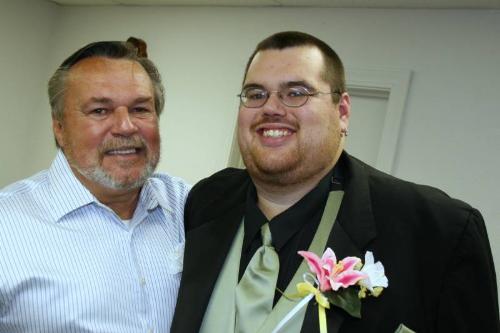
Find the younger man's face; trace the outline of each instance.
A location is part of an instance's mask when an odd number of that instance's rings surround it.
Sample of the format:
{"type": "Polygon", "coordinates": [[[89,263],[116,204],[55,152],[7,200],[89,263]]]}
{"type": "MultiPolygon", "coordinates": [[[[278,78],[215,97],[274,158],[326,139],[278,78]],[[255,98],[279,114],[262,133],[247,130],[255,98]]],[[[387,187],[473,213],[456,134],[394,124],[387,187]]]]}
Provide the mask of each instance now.
{"type": "MultiPolygon", "coordinates": [[[[338,152],[342,149],[340,128],[341,122],[347,128],[348,115],[339,112],[339,105],[349,102],[347,94],[342,96],[340,104],[334,104],[330,94],[312,95],[302,107],[291,107],[284,105],[279,99],[276,93],[272,93],[267,102],[260,108],[250,108],[240,105],[238,120],[238,140],[244,162],[252,177],[279,185],[288,185],[300,182],[333,167],[338,152]]],[[[276,91],[289,86],[304,86],[310,93],[321,92],[330,92],[330,85],[323,80],[321,75],[324,69],[323,55],[317,48],[307,46],[287,48],[280,50],[267,50],[258,52],[249,67],[243,87],[252,86],[261,87],[269,91],[276,91]]]]}

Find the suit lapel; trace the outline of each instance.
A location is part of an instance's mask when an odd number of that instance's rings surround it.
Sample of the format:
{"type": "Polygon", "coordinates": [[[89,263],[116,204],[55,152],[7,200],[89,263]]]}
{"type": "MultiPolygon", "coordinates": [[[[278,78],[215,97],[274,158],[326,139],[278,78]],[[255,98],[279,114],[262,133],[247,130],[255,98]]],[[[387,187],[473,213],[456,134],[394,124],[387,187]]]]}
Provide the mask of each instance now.
{"type": "MultiPolygon", "coordinates": [[[[339,218],[334,225],[328,241],[327,246],[333,249],[338,259],[341,259],[347,256],[356,256],[361,258],[361,252],[346,232],[340,223],[339,218]]],[[[319,324],[317,304],[313,301],[309,302],[301,333],[319,332],[319,324]]],[[[342,324],[349,315],[342,310],[336,307],[327,308],[327,319],[328,333],[338,333],[342,324]]]]}
{"type": "MultiPolygon", "coordinates": [[[[310,301],[308,305],[306,314],[301,331],[302,333],[320,332],[319,327],[318,306],[314,301],[310,301]]],[[[342,311],[332,307],[332,308],[326,310],[327,312],[327,323],[328,333],[338,333],[343,322],[345,318],[345,315],[342,311]]]]}
{"type": "MultiPolygon", "coordinates": [[[[345,188],[344,186],[345,195],[338,218],[339,223],[356,248],[364,251],[369,242],[373,240],[376,236],[376,229],[372,206],[371,193],[368,174],[363,163],[355,159],[344,153],[345,168],[347,174],[345,188]]],[[[352,254],[340,252],[341,257],[352,254]]]]}
{"type": "Polygon", "coordinates": [[[178,332],[198,332],[211,296],[214,287],[225,260],[242,219],[244,203],[235,207],[222,216],[187,232],[184,259],[184,266],[181,286],[176,311],[179,317],[172,330],[179,328],[178,332]]]}
{"type": "MultiPolygon", "coordinates": [[[[362,163],[351,157],[347,153],[343,153],[341,159],[345,166],[345,173],[344,196],[340,210],[337,216],[337,220],[328,239],[327,246],[333,249],[338,259],[341,259],[347,256],[356,256],[360,258],[364,261],[364,253],[367,249],[368,244],[376,237],[376,228],[371,203],[369,181],[368,176],[364,168],[362,163]]],[[[338,333],[345,320],[351,320],[350,316],[342,310],[334,307],[327,310],[328,333],[338,333]]],[[[318,315],[317,305],[310,302],[301,332],[319,332],[318,315]]]]}
{"type": "Polygon", "coordinates": [[[194,186],[187,200],[185,211],[185,218],[186,240],[184,256],[184,265],[175,313],[170,333],[198,333],[214,287],[239,226],[244,212],[247,189],[250,179],[245,171],[227,168],[194,186]]]}

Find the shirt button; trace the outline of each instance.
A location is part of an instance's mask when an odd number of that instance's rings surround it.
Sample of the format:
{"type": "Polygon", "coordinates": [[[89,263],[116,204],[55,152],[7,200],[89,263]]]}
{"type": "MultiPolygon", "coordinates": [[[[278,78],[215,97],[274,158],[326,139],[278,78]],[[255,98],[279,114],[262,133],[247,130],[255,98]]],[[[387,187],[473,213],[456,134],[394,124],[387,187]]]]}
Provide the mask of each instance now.
{"type": "Polygon", "coordinates": [[[154,331],[152,328],[148,330],[148,333],[153,333],[154,331]]]}
{"type": "MultiPolygon", "coordinates": [[[[140,285],[143,286],[146,284],[146,279],[143,277],[141,277],[140,280],[140,285]]],[[[150,329],[149,332],[152,332],[152,329],[150,329]]]]}

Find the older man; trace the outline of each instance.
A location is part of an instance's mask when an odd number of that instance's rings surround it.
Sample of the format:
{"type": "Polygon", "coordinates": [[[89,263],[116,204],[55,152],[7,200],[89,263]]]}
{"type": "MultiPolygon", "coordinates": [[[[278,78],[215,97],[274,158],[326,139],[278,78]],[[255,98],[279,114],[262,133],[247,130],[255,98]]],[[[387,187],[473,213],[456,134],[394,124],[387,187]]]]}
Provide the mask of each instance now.
{"type": "Polygon", "coordinates": [[[327,332],[498,332],[498,306],[495,274],[485,226],[478,211],[436,189],[399,180],[372,168],[343,151],[351,111],[349,95],[346,91],[343,66],[337,54],[325,43],[312,36],[297,32],[285,32],[270,36],[259,44],[248,62],[243,83],[238,120],[238,140],[246,170],[226,169],[198,183],[188,197],[185,214],[186,244],[183,274],[171,333],[264,333],[277,332],[296,333],[327,332]],[[302,294],[298,298],[296,286],[300,281],[302,294]],[[308,258],[309,268],[304,262],[302,256],[308,258]]]}
{"type": "Polygon", "coordinates": [[[53,129],[59,151],[51,167],[31,177],[8,186],[0,194],[0,332],[117,332],[169,332],[181,272],[184,237],[182,224],[184,203],[189,187],[182,180],[163,174],[153,174],[160,156],[159,116],[164,106],[164,93],[159,72],[151,61],[139,54],[136,46],[123,42],[96,42],[83,47],[63,62],[49,81],[49,95],[52,108],[53,129]]]}

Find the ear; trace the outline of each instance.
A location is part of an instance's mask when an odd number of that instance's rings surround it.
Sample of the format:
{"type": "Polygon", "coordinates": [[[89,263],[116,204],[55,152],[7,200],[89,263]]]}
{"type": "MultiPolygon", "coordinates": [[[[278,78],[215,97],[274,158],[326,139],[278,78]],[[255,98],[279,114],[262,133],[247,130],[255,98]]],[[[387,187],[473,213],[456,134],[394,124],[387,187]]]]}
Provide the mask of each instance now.
{"type": "Polygon", "coordinates": [[[339,105],[338,103],[339,111],[339,116],[341,130],[342,129],[347,131],[348,130],[350,114],[351,110],[351,103],[349,93],[345,92],[340,96],[339,105]]]}
{"type": "Polygon", "coordinates": [[[53,131],[56,141],[61,148],[65,147],[64,146],[64,142],[63,138],[64,136],[63,134],[64,130],[62,121],[57,120],[54,118],[52,118],[52,127],[53,131]]]}

